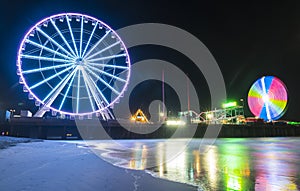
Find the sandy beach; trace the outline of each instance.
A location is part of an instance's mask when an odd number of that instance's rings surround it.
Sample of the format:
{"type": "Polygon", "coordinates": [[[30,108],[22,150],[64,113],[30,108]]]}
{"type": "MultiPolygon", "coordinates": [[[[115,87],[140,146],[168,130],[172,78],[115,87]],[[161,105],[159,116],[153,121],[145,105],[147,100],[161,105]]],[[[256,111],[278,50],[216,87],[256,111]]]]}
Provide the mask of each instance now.
{"type": "Polygon", "coordinates": [[[0,149],[9,148],[7,147],[14,146],[19,143],[23,143],[34,142],[41,141],[41,140],[26,138],[18,138],[6,136],[0,136],[0,149]]]}
{"type": "Polygon", "coordinates": [[[170,190],[174,191],[197,190],[197,188],[191,186],[157,178],[155,178],[143,171],[138,171],[125,169],[114,166],[105,161],[100,158],[87,148],[81,147],[74,143],[54,141],[31,142],[28,139],[20,139],[4,137],[0,137],[0,142],[1,148],[16,144],[16,146],[0,150],[0,191],[35,191],[72,190],[95,191],[93,190],[113,191],[117,190],[130,191],[161,191],[170,190]],[[21,142],[29,142],[31,143],[19,143],[21,142]]]}

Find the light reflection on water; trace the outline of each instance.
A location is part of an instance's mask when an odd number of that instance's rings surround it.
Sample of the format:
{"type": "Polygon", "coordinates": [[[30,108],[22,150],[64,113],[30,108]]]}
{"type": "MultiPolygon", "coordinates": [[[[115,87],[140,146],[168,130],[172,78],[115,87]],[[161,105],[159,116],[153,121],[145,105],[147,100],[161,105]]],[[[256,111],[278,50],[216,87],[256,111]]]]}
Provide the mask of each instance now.
{"type": "Polygon", "coordinates": [[[108,153],[113,158],[112,163],[116,164],[119,158],[123,160],[117,164],[127,168],[143,170],[148,170],[155,174],[156,176],[172,180],[196,185],[205,190],[239,190],[243,191],[252,190],[266,191],[281,190],[296,190],[300,189],[299,183],[300,179],[299,175],[300,169],[300,138],[263,138],[258,139],[219,139],[206,153],[200,153],[199,148],[201,139],[196,139],[191,142],[184,151],[179,153],[175,158],[171,153],[182,141],[177,141],[147,140],[123,141],[126,146],[133,149],[119,151],[114,147],[115,152],[108,153]],[[156,164],[154,168],[151,164],[156,164]]]}

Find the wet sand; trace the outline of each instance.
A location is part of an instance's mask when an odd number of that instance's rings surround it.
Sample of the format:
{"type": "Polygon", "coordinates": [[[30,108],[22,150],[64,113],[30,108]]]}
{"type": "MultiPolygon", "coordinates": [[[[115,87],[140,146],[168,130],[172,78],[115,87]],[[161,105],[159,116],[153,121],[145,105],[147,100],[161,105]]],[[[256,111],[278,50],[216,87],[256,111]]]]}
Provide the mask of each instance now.
{"type": "Polygon", "coordinates": [[[0,137],[0,144],[3,148],[9,145],[17,144],[17,146],[0,150],[0,185],[1,191],[33,191],[74,190],[95,191],[93,190],[113,191],[117,190],[128,191],[140,190],[147,191],[162,191],[169,190],[176,191],[197,190],[197,188],[184,184],[173,182],[166,180],[155,178],[143,171],[129,170],[114,166],[98,157],[92,151],[77,144],[57,141],[48,141],[16,144],[20,142],[30,142],[30,140],[22,139],[17,140],[14,138],[6,138],[0,137]]]}
{"type": "Polygon", "coordinates": [[[19,143],[24,143],[33,142],[42,141],[37,139],[24,138],[20,138],[5,136],[0,136],[0,149],[9,148],[7,147],[14,146],[19,143]]]}

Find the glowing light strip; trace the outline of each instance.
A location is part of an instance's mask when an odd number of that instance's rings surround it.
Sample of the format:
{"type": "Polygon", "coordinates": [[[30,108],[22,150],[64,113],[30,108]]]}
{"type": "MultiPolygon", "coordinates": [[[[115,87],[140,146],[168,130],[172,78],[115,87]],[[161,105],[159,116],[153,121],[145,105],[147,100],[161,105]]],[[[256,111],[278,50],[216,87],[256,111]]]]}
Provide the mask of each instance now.
{"type": "Polygon", "coordinates": [[[82,54],[82,57],[84,57],[86,51],[89,45],[95,31],[95,30],[97,27],[98,21],[95,25],[91,34],[88,41],[82,54]]]}
{"type": "Polygon", "coordinates": [[[118,41],[112,44],[97,52],[87,57],[86,58],[87,61],[91,58],[109,49],[121,43],[119,42],[121,41],[118,41]]]}
{"type": "Polygon", "coordinates": [[[77,102],[76,107],[76,113],[80,112],[79,111],[79,103],[80,89],[80,71],[82,70],[79,70],[78,74],[77,78],[78,76],[77,87],[77,97],[76,104],[77,102]]]}
{"type": "Polygon", "coordinates": [[[92,62],[98,61],[110,59],[121,57],[123,57],[127,55],[125,54],[117,54],[119,55],[115,55],[103,57],[89,60],[87,61],[92,62]]]}
{"type": "Polygon", "coordinates": [[[85,58],[98,46],[111,31],[110,29],[109,31],[107,31],[105,35],[90,49],[86,54],[87,55],[83,55],[83,58],[85,58]]]}
{"type": "Polygon", "coordinates": [[[32,41],[28,39],[24,42],[26,42],[33,45],[45,50],[52,53],[56,55],[58,55],[65,58],[69,60],[71,60],[74,58],[71,58],[65,55],[60,53],[60,52],[53,50],[47,47],[32,41]]]}
{"type": "Polygon", "coordinates": [[[81,20],[81,27],[80,40],[80,46],[79,55],[81,58],[82,52],[82,45],[83,31],[83,23],[84,19],[82,15],[81,20]]]}
{"type": "Polygon", "coordinates": [[[85,75],[82,73],[84,75],[82,75],[84,80],[83,80],[87,91],[90,103],[93,111],[95,111],[94,105],[92,100],[91,97],[89,87],[88,87],[85,75]]]}
{"type": "Polygon", "coordinates": [[[19,55],[23,58],[38,60],[42,60],[46,61],[61,62],[66,63],[70,61],[68,60],[67,60],[56,58],[52,58],[39,56],[35,56],[22,54],[23,55],[19,55]]]}
{"type": "Polygon", "coordinates": [[[97,63],[93,63],[87,62],[87,65],[98,66],[107,67],[112,68],[125,69],[126,70],[130,68],[127,66],[121,66],[113,65],[105,64],[97,63]]]}
{"type": "Polygon", "coordinates": [[[68,25],[72,40],[75,50],[76,55],[78,56],[78,51],[76,45],[75,39],[74,38],[73,33],[69,20],[68,15],[66,15],[66,20],[68,25]]]}
{"type": "Polygon", "coordinates": [[[74,73],[72,78],[69,84],[64,96],[62,101],[59,107],[59,109],[60,111],[62,107],[69,92],[70,88],[72,85],[75,77],[78,70],[78,68],[74,69],[77,71],[74,73]]]}
{"type": "Polygon", "coordinates": [[[99,93],[106,104],[109,105],[109,103],[105,96],[103,95],[102,91],[101,91],[93,80],[91,80],[91,81],[94,86],[94,88],[95,86],[98,93],[99,93]]]}
{"type": "MultiPolygon", "coordinates": [[[[266,111],[268,120],[272,120],[271,119],[269,108],[269,104],[268,101],[265,101],[266,111]]],[[[263,76],[261,80],[263,92],[264,95],[262,96],[267,95],[265,83],[264,79],[266,78],[264,77],[263,76]]]]}
{"type": "Polygon", "coordinates": [[[70,46],[69,43],[68,43],[63,35],[56,25],[54,21],[53,21],[51,17],[50,20],[52,24],[56,30],[59,34],[62,39],[71,52],[72,52],[73,56],[77,57],[76,56],[76,55],[70,46]]]}
{"type": "Polygon", "coordinates": [[[98,79],[110,89],[115,93],[118,95],[121,93],[119,92],[112,87],[105,81],[99,76],[96,74],[91,70],[87,67],[86,69],[98,79]]]}
{"type": "Polygon", "coordinates": [[[33,89],[46,82],[54,78],[67,71],[74,68],[74,64],[73,66],[71,66],[53,75],[47,78],[42,81],[41,81],[38,83],[30,87],[29,88],[29,89],[33,89]]]}
{"type": "Polygon", "coordinates": [[[86,80],[91,91],[93,95],[93,97],[96,102],[99,109],[103,109],[104,108],[101,104],[101,98],[98,97],[96,91],[95,93],[95,89],[96,89],[104,101],[107,105],[109,104],[107,100],[100,90],[99,89],[93,80],[86,74],[85,70],[81,70],[83,71],[83,74],[86,78],[86,80]]]}
{"type": "Polygon", "coordinates": [[[98,87],[95,82],[91,79],[91,77],[88,77],[92,80],[91,81],[94,86],[95,88],[96,86],[96,89],[101,96],[104,101],[108,106],[109,104],[109,103],[105,96],[104,96],[102,92],[98,87]]]}
{"type": "Polygon", "coordinates": [[[68,63],[70,64],[65,64],[53,66],[41,68],[34,69],[22,71],[23,74],[28,74],[36,72],[40,72],[42,71],[49,70],[53,69],[60,68],[68,66],[73,65],[73,63],[68,63]]]}
{"type": "Polygon", "coordinates": [[[127,81],[123,79],[113,75],[97,68],[92,66],[88,66],[87,64],[87,67],[94,71],[96,71],[103,74],[115,79],[121,81],[121,82],[125,82],[127,81]]]}
{"type": "Polygon", "coordinates": [[[65,76],[52,90],[43,100],[44,103],[59,87],[63,88],[70,79],[76,70],[76,69],[74,70],[70,73],[65,76]],[[61,84],[63,84],[64,82],[64,86],[61,86],[61,84]]]}
{"type": "MultiPolygon", "coordinates": [[[[62,90],[65,86],[67,83],[69,79],[68,77],[68,80],[64,81],[64,82],[53,94],[48,100],[45,104],[45,106],[49,107],[50,108],[52,104],[56,99],[59,94],[60,94],[62,90]]],[[[70,76],[71,78],[71,75],[70,76]]]]}
{"type": "Polygon", "coordinates": [[[74,58],[74,55],[70,54],[70,52],[69,52],[58,43],[52,38],[43,31],[38,27],[36,28],[37,30],[38,31],[49,40],[59,48],[67,54],[73,58],[74,58]]]}
{"type": "MultiPolygon", "coordinates": [[[[86,80],[84,80],[84,82],[86,89],[88,93],[89,98],[91,106],[93,111],[95,111],[95,107],[93,101],[91,97],[91,94],[88,86],[86,80]]],[[[84,77],[86,76],[82,75],[84,79],[86,78],[84,77]]]]}

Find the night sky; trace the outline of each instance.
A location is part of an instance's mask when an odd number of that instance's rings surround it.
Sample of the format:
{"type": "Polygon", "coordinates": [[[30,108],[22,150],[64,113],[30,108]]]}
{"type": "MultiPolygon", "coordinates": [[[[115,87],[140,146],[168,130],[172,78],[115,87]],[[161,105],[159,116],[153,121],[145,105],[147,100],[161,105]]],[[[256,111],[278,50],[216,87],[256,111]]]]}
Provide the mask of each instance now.
{"type": "MultiPolygon", "coordinates": [[[[129,25],[141,23],[162,23],[176,26],[190,32],[203,42],[213,55],[222,71],[226,85],[228,98],[238,100],[243,97],[246,101],[249,88],[260,77],[264,75],[274,75],[280,78],[287,86],[289,93],[289,107],[283,118],[291,120],[300,120],[299,111],[300,100],[299,79],[300,47],[300,4],[251,3],[220,1],[196,1],[197,3],[185,1],[180,2],[158,0],[144,1],[132,0],[128,1],[74,0],[49,0],[45,1],[39,0],[34,0],[21,1],[12,0],[8,1],[1,1],[0,12],[1,18],[0,27],[1,31],[0,52],[0,109],[29,109],[33,111],[36,109],[32,101],[27,100],[27,94],[22,92],[22,86],[18,85],[18,77],[16,73],[16,57],[19,44],[24,34],[30,27],[43,18],[60,12],[81,12],[98,18],[111,26],[115,30],[129,25]],[[23,103],[22,107],[17,105],[23,103]]],[[[146,46],[139,48],[133,48],[129,53],[133,62],[151,58],[159,58],[170,61],[178,60],[174,63],[191,76],[193,83],[201,90],[200,103],[203,108],[209,108],[209,95],[206,83],[203,77],[198,77],[199,73],[195,73],[188,60],[184,56],[166,48],[146,46]]],[[[141,87],[143,93],[149,89],[141,87]]],[[[251,116],[247,107],[246,114],[251,116]]]]}

